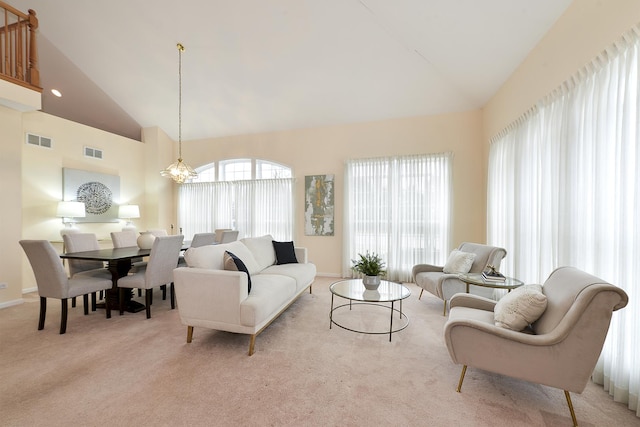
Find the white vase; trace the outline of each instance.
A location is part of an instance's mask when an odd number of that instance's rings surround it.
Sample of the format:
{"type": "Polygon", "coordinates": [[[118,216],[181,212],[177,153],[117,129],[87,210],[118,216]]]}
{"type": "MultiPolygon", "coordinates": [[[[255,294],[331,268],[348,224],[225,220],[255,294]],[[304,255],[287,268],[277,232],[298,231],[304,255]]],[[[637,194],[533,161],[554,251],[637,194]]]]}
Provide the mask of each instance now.
{"type": "Polygon", "coordinates": [[[137,243],[139,248],[142,249],[150,249],[152,248],[155,237],[150,231],[144,231],[146,232],[141,232],[139,237],[137,239],[137,243]]]}
{"type": "Polygon", "coordinates": [[[380,284],[380,276],[364,276],[363,279],[363,283],[366,289],[369,290],[377,290],[380,284]]]}

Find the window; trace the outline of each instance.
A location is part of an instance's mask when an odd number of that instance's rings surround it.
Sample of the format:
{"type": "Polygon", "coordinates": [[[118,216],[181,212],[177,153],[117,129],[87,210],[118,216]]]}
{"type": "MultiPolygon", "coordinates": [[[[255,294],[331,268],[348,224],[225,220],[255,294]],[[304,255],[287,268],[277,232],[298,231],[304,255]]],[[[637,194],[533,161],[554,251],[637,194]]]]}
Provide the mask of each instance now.
{"type": "Polygon", "coordinates": [[[210,164],[198,169],[198,178],[179,187],[179,196],[178,219],[184,234],[188,238],[197,232],[207,232],[219,228],[232,228],[240,231],[240,238],[270,234],[277,240],[293,240],[293,181],[291,169],[283,165],[263,160],[239,159],[220,161],[218,167],[221,176],[216,180],[216,163],[210,164]],[[253,180],[252,176],[260,177],[253,180]]]}
{"type": "Polygon", "coordinates": [[[420,263],[444,264],[448,249],[450,232],[451,154],[440,154],[357,160],[347,162],[345,174],[345,229],[347,245],[343,262],[343,275],[350,276],[351,259],[355,259],[359,253],[376,252],[386,263],[387,277],[392,280],[410,281],[412,265],[420,263]]]}

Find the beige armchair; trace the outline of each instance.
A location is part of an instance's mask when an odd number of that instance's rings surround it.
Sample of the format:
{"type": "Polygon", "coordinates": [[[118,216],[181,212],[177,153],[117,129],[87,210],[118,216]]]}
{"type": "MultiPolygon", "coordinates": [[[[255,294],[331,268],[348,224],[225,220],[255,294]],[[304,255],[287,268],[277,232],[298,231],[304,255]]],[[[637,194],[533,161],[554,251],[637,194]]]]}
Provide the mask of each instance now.
{"type": "MultiPolygon", "coordinates": [[[[438,266],[427,264],[418,264],[413,267],[412,272],[412,276],[415,283],[422,288],[418,299],[422,298],[422,293],[426,290],[444,301],[443,315],[446,315],[447,301],[455,294],[461,292],[465,292],[466,287],[465,283],[458,278],[458,274],[452,273],[443,273],[443,266],[438,266]]],[[[469,273],[481,273],[488,265],[492,265],[498,270],[501,262],[506,255],[506,250],[502,248],[481,244],[464,242],[458,247],[458,251],[473,253],[476,255],[469,273]]],[[[488,297],[492,294],[493,290],[488,288],[480,288],[472,286],[469,292],[488,297]]]]}
{"type": "Polygon", "coordinates": [[[444,329],[444,336],[452,361],[463,366],[457,389],[459,393],[468,366],[564,390],[574,425],[577,423],[569,392],[581,393],[586,386],[601,352],[613,312],[626,306],[629,297],[623,290],[596,277],[572,267],[562,267],[553,271],[542,287],[542,293],[546,295],[547,303],[546,309],[538,319],[522,333],[494,325],[495,301],[473,295],[459,294],[451,298],[449,318],[444,329]]]}

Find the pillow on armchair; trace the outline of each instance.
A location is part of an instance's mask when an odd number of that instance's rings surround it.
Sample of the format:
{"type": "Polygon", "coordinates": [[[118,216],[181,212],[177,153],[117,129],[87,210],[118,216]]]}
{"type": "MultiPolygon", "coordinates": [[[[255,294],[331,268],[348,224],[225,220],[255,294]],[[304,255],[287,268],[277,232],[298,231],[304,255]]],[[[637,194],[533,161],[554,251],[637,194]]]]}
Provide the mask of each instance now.
{"type": "Polygon", "coordinates": [[[476,255],[475,253],[470,253],[461,251],[457,249],[454,249],[449,256],[443,268],[443,273],[457,274],[461,274],[469,272],[475,259],[476,255]]]}
{"type": "Polygon", "coordinates": [[[547,305],[547,299],[546,295],[542,293],[542,286],[538,284],[531,284],[522,286],[508,293],[495,304],[494,311],[494,317],[495,325],[508,329],[516,331],[522,331],[530,324],[535,322],[545,312],[547,305]]]}

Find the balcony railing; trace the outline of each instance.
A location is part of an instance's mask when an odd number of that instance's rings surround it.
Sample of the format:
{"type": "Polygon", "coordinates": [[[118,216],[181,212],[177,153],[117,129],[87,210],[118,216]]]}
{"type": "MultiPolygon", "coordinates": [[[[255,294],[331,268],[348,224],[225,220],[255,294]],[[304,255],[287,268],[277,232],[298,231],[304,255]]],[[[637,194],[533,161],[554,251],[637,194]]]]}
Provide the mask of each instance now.
{"type": "Polygon", "coordinates": [[[38,24],[35,11],[30,9],[27,14],[21,12],[0,0],[0,13],[2,13],[0,32],[0,79],[8,81],[41,92],[37,52],[36,31],[38,24]]]}

